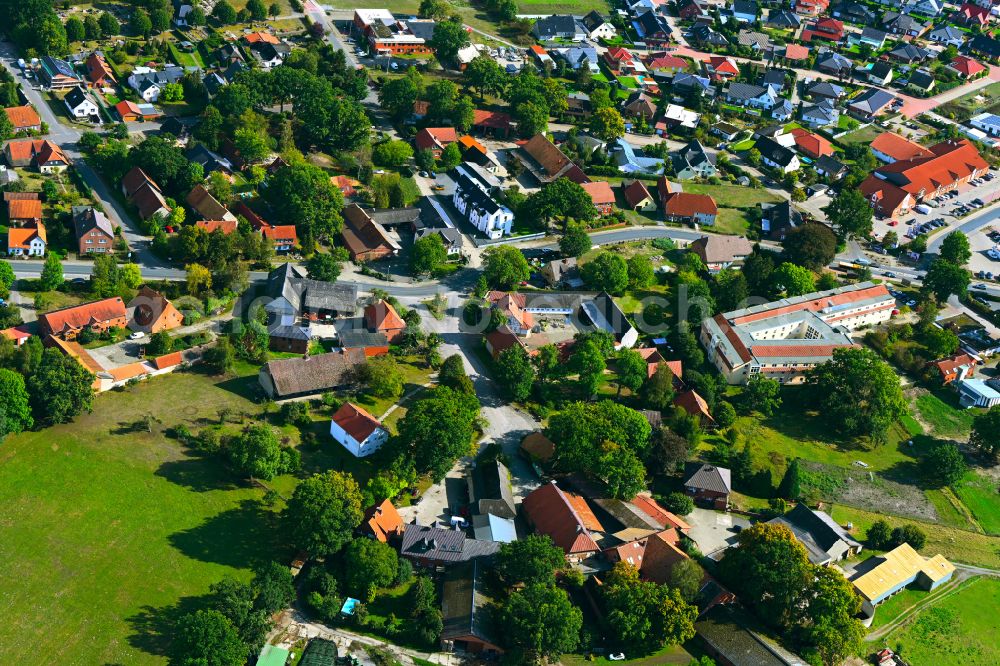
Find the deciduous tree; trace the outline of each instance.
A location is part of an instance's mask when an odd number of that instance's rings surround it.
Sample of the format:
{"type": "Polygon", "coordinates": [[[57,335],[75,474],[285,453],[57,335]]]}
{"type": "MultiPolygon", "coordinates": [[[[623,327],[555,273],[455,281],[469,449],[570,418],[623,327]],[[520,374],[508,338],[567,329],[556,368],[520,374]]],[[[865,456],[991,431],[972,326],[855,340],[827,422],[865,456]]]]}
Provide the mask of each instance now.
{"type": "Polygon", "coordinates": [[[570,601],[565,591],[555,587],[539,584],[533,584],[511,594],[503,605],[499,619],[506,646],[523,655],[523,660],[530,663],[545,659],[556,660],[561,654],[572,651],[577,647],[582,621],[582,613],[570,601]]]}
{"type": "Polygon", "coordinates": [[[13,433],[20,433],[33,427],[34,421],[29,403],[29,399],[24,376],[17,372],[6,368],[0,368],[0,440],[13,433]]]}
{"type": "Polygon", "coordinates": [[[360,523],[363,515],[361,503],[362,495],[357,483],[350,474],[330,470],[323,474],[316,474],[299,483],[285,509],[284,518],[293,546],[317,557],[333,554],[351,539],[352,532],[360,523]]]}
{"type": "Polygon", "coordinates": [[[521,401],[525,400],[530,396],[535,377],[535,369],[526,350],[521,345],[515,345],[501,352],[496,363],[497,375],[502,391],[514,400],[521,401]]]}
{"type": "Polygon", "coordinates": [[[939,254],[940,258],[953,264],[959,266],[965,266],[968,262],[972,255],[968,238],[962,231],[958,230],[952,232],[944,238],[941,245],[939,254]]]}
{"type": "Polygon", "coordinates": [[[837,247],[837,237],[827,225],[819,223],[807,223],[788,231],[782,244],[784,257],[790,262],[814,271],[819,270],[829,264],[835,258],[837,247]]]}
{"type": "Polygon", "coordinates": [[[483,271],[487,284],[492,288],[504,290],[516,289],[520,282],[527,281],[530,276],[530,267],[522,252],[516,247],[509,245],[502,245],[488,247],[483,253],[483,271]]]}
{"type": "Polygon", "coordinates": [[[555,583],[555,573],[566,566],[564,551],[555,545],[548,535],[530,535],[526,538],[502,544],[496,556],[496,571],[501,580],[510,588],[518,584],[532,585],[536,584],[549,585],[555,583]]]}
{"type": "Polygon", "coordinates": [[[35,420],[47,424],[66,423],[80,413],[91,409],[94,395],[93,387],[94,375],[75,359],[65,355],[53,348],[49,348],[44,351],[40,363],[27,383],[35,420]]]}
{"type": "Polygon", "coordinates": [[[871,235],[873,215],[871,206],[858,189],[845,187],[839,193],[826,208],[828,218],[842,240],[852,237],[867,237],[871,235]]]}
{"type": "Polygon", "coordinates": [[[970,445],[986,456],[993,457],[1000,455],[1000,407],[994,406],[987,411],[975,417],[969,441],[970,445]]]}
{"type": "Polygon", "coordinates": [[[593,259],[582,266],[581,271],[581,276],[589,288],[600,291],[605,291],[612,294],[622,294],[628,286],[629,280],[627,261],[619,254],[608,251],[601,251],[593,259]]]}

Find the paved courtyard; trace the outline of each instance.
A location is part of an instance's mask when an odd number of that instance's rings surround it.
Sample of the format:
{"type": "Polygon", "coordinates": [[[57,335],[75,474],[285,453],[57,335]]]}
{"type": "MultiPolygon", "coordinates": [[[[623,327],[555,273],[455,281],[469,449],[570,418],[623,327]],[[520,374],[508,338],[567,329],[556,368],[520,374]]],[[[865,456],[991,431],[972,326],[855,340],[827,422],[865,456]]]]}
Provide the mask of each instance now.
{"type": "Polygon", "coordinates": [[[740,530],[750,526],[751,522],[744,517],[729,513],[724,513],[696,507],[685,519],[692,527],[688,536],[694,540],[703,554],[708,555],[730,546],[736,541],[740,530]]]}

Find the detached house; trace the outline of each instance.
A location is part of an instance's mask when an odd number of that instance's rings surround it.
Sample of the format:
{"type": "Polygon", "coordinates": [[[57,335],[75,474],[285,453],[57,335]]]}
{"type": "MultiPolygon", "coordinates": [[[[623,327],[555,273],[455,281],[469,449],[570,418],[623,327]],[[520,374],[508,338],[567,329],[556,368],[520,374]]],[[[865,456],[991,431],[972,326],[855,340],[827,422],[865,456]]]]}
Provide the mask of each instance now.
{"type": "Polygon", "coordinates": [[[78,246],[79,255],[108,253],[114,251],[114,227],[105,214],[89,206],[73,206],[72,215],[78,246]]]}
{"type": "Polygon", "coordinates": [[[584,16],[581,22],[587,31],[587,36],[590,40],[595,41],[601,39],[612,39],[617,35],[617,31],[613,24],[607,19],[595,10],[590,12],[584,16]]]}
{"type": "Polygon", "coordinates": [[[551,15],[537,20],[533,26],[531,32],[534,37],[540,41],[548,41],[558,39],[564,39],[579,42],[585,41],[588,37],[589,33],[585,26],[572,15],[551,15]]]}
{"type": "Polygon", "coordinates": [[[763,163],[770,167],[778,169],[783,173],[789,173],[798,170],[801,164],[795,152],[789,148],[782,145],[770,137],[762,137],[757,140],[754,147],[761,153],[761,159],[763,163]]]}
{"type": "Polygon", "coordinates": [[[773,86],[762,86],[737,82],[732,82],[726,93],[726,100],[732,103],[753,108],[770,109],[777,103],[778,93],[773,86]]]}
{"type": "Polygon", "coordinates": [[[122,191],[126,198],[137,208],[141,218],[145,220],[155,216],[167,216],[170,211],[159,187],[140,167],[134,167],[122,179],[122,191]]]}
{"type": "Polygon", "coordinates": [[[406,328],[406,323],[398,314],[392,304],[384,300],[368,305],[364,311],[364,317],[365,327],[371,332],[383,334],[390,343],[394,342],[402,335],[406,328]]]}
{"type": "Polygon", "coordinates": [[[645,93],[638,91],[631,95],[625,102],[623,108],[627,115],[636,118],[641,118],[647,121],[652,120],[657,110],[657,101],[645,93]]]}
{"type": "Polygon", "coordinates": [[[708,178],[717,173],[715,156],[708,153],[699,141],[694,140],[678,151],[671,157],[676,178],[680,180],[686,180],[697,177],[708,178]]]}
{"type": "Polygon", "coordinates": [[[967,56],[959,55],[951,61],[947,68],[957,73],[962,78],[968,80],[975,78],[989,71],[987,67],[967,56]]]}
{"type": "Polygon", "coordinates": [[[844,37],[845,32],[843,22],[836,19],[825,17],[804,28],[802,32],[801,39],[804,43],[817,39],[833,42],[840,42],[844,37]]]}
{"type": "Polygon", "coordinates": [[[7,237],[8,256],[32,256],[41,257],[45,255],[47,247],[47,236],[44,224],[39,222],[32,226],[26,227],[12,227],[8,229],[7,237]]]}
{"type": "Polygon", "coordinates": [[[430,150],[434,155],[436,159],[440,158],[443,151],[447,146],[458,141],[458,136],[454,127],[447,127],[443,128],[424,128],[420,130],[413,140],[417,150],[430,150]]]}
{"type": "Polygon", "coordinates": [[[396,255],[401,248],[398,242],[393,239],[383,225],[374,219],[359,204],[351,204],[343,209],[344,224],[341,234],[352,260],[363,262],[376,260],[396,255]]]}
{"type": "Polygon", "coordinates": [[[137,91],[144,101],[152,103],[157,101],[164,87],[168,84],[178,83],[185,73],[183,68],[175,66],[170,66],[161,71],[156,71],[148,67],[136,67],[133,72],[127,80],[130,87],[137,91]]]}
{"type": "Polygon", "coordinates": [[[198,184],[191,191],[188,195],[185,200],[189,207],[193,210],[205,220],[225,220],[233,222],[237,221],[236,217],[202,185],[198,184]]]}
{"type": "Polygon", "coordinates": [[[829,515],[824,512],[810,509],[804,502],[800,502],[790,511],[769,521],[773,525],[781,525],[789,529],[798,541],[804,546],[811,563],[818,566],[827,566],[860,553],[863,545],[857,541],[829,515]]]}
{"type": "Polygon", "coordinates": [[[883,90],[873,88],[864,92],[849,103],[847,109],[853,114],[862,119],[867,120],[882,113],[896,100],[896,97],[890,93],[883,90]]]}
{"type": "Polygon", "coordinates": [[[368,456],[378,450],[388,439],[389,434],[379,421],[365,410],[347,401],[334,414],[331,420],[330,431],[331,437],[357,458],[368,456]]]}
{"type": "Polygon", "coordinates": [[[465,216],[473,226],[490,238],[495,240],[511,233],[514,215],[511,209],[497,201],[491,193],[496,183],[480,170],[469,164],[464,164],[455,168],[452,173],[456,185],[452,201],[457,210],[465,216]]]}
{"type": "Polygon", "coordinates": [[[583,498],[563,490],[553,481],[538,488],[525,497],[522,504],[526,518],[537,533],[549,536],[555,545],[564,551],[567,561],[572,562],[580,562],[598,553],[600,549],[590,531],[603,532],[603,527],[589,508],[583,498]]]}
{"type": "Polygon", "coordinates": [[[701,226],[715,224],[718,212],[716,203],[710,195],[676,192],[672,192],[669,182],[662,176],[656,185],[666,220],[701,226]]]}
{"type": "Polygon", "coordinates": [[[622,182],[622,192],[627,204],[631,210],[642,211],[650,211],[656,209],[656,203],[649,191],[641,181],[635,180],[630,183],[622,182]]]}
{"type": "Polygon", "coordinates": [[[701,258],[710,273],[714,274],[746,259],[753,252],[753,244],[745,238],[732,236],[704,236],[690,243],[689,250],[701,258]]]}
{"type": "Polygon", "coordinates": [[[70,114],[73,118],[78,119],[92,120],[99,123],[99,107],[85,90],[81,87],[77,87],[70,91],[64,98],[64,103],[70,114]]]}
{"type": "Polygon", "coordinates": [[[114,86],[117,82],[110,67],[108,65],[103,56],[99,51],[95,51],[89,56],[85,62],[85,67],[87,71],[87,76],[92,86],[96,88],[102,88],[114,86]]]}
{"type": "Polygon", "coordinates": [[[671,27],[664,17],[652,11],[648,11],[639,15],[632,21],[632,25],[640,39],[649,44],[662,44],[670,41],[671,31],[671,27]]]}
{"type": "Polygon", "coordinates": [[[124,303],[119,296],[65,308],[44,314],[39,316],[39,333],[43,339],[49,336],[56,336],[66,340],[73,340],[85,328],[98,332],[104,332],[111,328],[125,328],[127,324],[127,314],[124,303]]]}
{"type": "Polygon", "coordinates": [[[156,333],[162,331],[171,330],[182,326],[184,317],[170,301],[160,293],[147,286],[142,286],[133,300],[128,303],[128,311],[132,312],[128,327],[135,331],[140,331],[148,333],[156,333]]]}
{"type": "Polygon", "coordinates": [[[69,161],[59,146],[48,140],[20,140],[8,142],[4,149],[5,159],[11,167],[25,167],[32,166],[36,168],[42,173],[51,173],[65,170],[69,165],[69,161]]]}
{"type": "Polygon", "coordinates": [[[965,33],[951,25],[943,25],[932,30],[927,36],[927,40],[946,46],[962,47],[965,41],[965,33]]]}
{"type": "Polygon", "coordinates": [[[14,128],[15,133],[30,132],[41,131],[41,120],[35,109],[28,104],[23,106],[10,107],[3,109],[14,128]]]}
{"type": "Polygon", "coordinates": [[[52,90],[58,90],[76,87],[83,81],[69,62],[47,55],[40,58],[40,66],[37,72],[42,83],[52,90]]]}
{"type": "Polygon", "coordinates": [[[608,182],[604,181],[595,181],[584,184],[580,186],[590,195],[595,207],[602,216],[610,214],[614,208],[615,202],[615,194],[608,182]]]}
{"type": "Polygon", "coordinates": [[[694,498],[696,502],[707,505],[718,510],[727,510],[729,505],[729,497],[732,492],[731,473],[729,469],[708,464],[704,464],[696,468],[684,483],[686,493],[694,498]]]}

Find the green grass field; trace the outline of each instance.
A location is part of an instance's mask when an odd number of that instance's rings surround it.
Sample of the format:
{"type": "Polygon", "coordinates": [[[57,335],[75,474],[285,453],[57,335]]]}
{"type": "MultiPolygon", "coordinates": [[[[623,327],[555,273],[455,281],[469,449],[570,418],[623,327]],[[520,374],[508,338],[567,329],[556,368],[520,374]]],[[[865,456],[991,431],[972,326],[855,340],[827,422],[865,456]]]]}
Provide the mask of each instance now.
{"type": "Polygon", "coordinates": [[[891,623],[907,610],[926,599],[930,593],[919,589],[907,588],[891,597],[879,606],[871,625],[871,629],[874,630],[891,623]]]}
{"type": "Polygon", "coordinates": [[[712,196],[719,207],[738,208],[751,208],[763,203],[774,203],[780,201],[779,197],[762,188],[749,188],[737,185],[727,184],[716,185],[684,182],[683,191],[698,194],[707,194],[712,196]]]}
{"type": "Polygon", "coordinates": [[[845,135],[838,140],[842,143],[846,144],[863,143],[868,144],[883,132],[881,129],[875,126],[869,125],[845,135]]]}
{"type": "Polygon", "coordinates": [[[0,663],[119,664],[163,664],[164,619],[178,604],[207,593],[209,585],[229,574],[244,576],[252,562],[269,558],[286,560],[290,554],[279,544],[275,513],[258,502],[263,492],[241,483],[214,461],[193,458],[162,431],[183,422],[193,429],[202,422],[217,421],[220,408],[255,413],[259,410],[245,397],[255,380],[255,374],[221,381],[195,374],[178,373],[142,383],[124,392],[110,392],[96,398],[93,412],[69,424],[7,438],[0,449],[0,502],[4,507],[0,528],[0,586],[6,618],[0,629],[0,663]],[[133,430],[132,424],[149,413],[158,419],[151,432],[133,430]]]}
{"type": "Polygon", "coordinates": [[[941,437],[967,438],[971,430],[974,413],[967,410],[959,409],[931,393],[926,393],[916,398],[916,406],[920,416],[924,422],[931,426],[932,430],[931,434],[941,437]]]}
{"type": "Polygon", "coordinates": [[[976,472],[969,472],[953,491],[969,509],[984,531],[990,534],[1000,534],[1000,495],[997,481],[976,472]]]}
{"type": "Polygon", "coordinates": [[[932,664],[936,666],[992,666],[1000,662],[1000,580],[982,577],[965,584],[956,592],[945,597],[916,615],[915,619],[888,636],[887,643],[893,646],[900,645],[902,655],[910,664],[932,664]]]}

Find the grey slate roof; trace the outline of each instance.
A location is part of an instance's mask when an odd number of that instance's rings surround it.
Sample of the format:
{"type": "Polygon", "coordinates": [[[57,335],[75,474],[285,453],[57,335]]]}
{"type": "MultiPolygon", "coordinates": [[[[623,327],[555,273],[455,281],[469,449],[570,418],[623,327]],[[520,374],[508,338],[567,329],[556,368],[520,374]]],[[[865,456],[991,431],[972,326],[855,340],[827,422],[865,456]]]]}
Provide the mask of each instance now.
{"type": "Polygon", "coordinates": [[[731,472],[729,469],[707,464],[702,464],[684,483],[684,487],[689,487],[727,494],[732,492],[731,477],[731,472]]]}
{"type": "Polygon", "coordinates": [[[459,640],[472,636],[492,645],[499,645],[493,633],[494,623],[491,618],[492,599],[485,595],[483,576],[485,568],[475,560],[450,568],[445,574],[441,596],[443,628],[441,640],[459,640]]]}
{"type": "Polygon", "coordinates": [[[766,92],[768,88],[754,84],[750,84],[738,82],[732,82],[727,91],[727,97],[734,99],[745,100],[753,99],[758,97],[766,92]]]}
{"type": "Polygon", "coordinates": [[[861,544],[854,539],[826,513],[812,510],[804,503],[799,503],[790,511],[769,521],[770,524],[780,524],[789,528],[806,549],[812,564],[825,564],[831,560],[831,552],[838,543],[842,543],[851,548],[860,548],[861,544]]]}
{"type": "Polygon", "coordinates": [[[436,561],[441,563],[464,562],[479,557],[488,556],[496,553],[500,546],[498,542],[468,539],[464,531],[433,526],[424,526],[410,523],[405,526],[399,554],[404,556],[436,561]]]}
{"type": "Polygon", "coordinates": [[[875,113],[891,103],[895,96],[883,90],[873,88],[855,98],[850,104],[851,108],[863,113],[875,113]]]}
{"type": "Polygon", "coordinates": [[[930,55],[927,50],[905,43],[899,45],[888,53],[892,57],[910,62],[926,59],[930,55]]]}
{"type": "Polygon", "coordinates": [[[793,12],[786,10],[775,10],[770,12],[766,22],[767,25],[778,27],[797,28],[801,25],[801,20],[798,15],[793,12]]]}
{"type": "Polygon", "coordinates": [[[517,515],[511,487],[510,471],[499,461],[477,462],[474,468],[470,473],[470,492],[472,503],[476,512],[480,514],[490,513],[505,518],[513,518],[517,515]]]}
{"type": "Polygon", "coordinates": [[[783,649],[774,642],[751,628],[753,621],[744,609],[728,605],[717,605],[707,610],[695,624],[695,628],[699,636],[711,647],[713,652],[721,655],[725,662],[742,666],[805,666],[806,662],[792,653],[783,649]]]}

